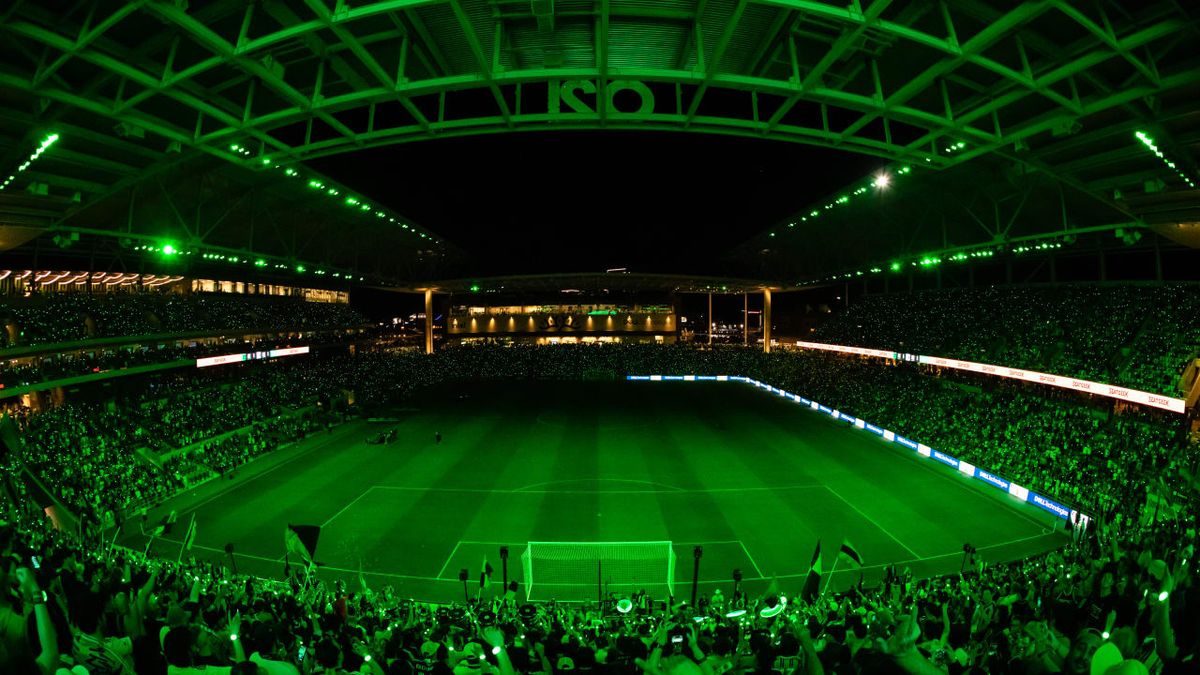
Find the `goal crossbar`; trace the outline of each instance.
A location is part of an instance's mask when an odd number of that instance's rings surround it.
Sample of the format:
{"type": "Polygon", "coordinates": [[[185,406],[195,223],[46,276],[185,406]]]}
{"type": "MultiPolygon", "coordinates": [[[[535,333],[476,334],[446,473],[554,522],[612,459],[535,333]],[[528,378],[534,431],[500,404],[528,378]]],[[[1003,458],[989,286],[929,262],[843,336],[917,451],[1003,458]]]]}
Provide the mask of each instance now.
{"type": "Polygon", "coordinates": [[[526,598],[532,600],[535,595],[546,598],[591,595],[589,589],[595,588],[621,592],[645,590],[655,595],[673,595],[676,556],[672,541],[656,541],[565,542],[559,541],[530,541],[521,555],[526,598]]]}

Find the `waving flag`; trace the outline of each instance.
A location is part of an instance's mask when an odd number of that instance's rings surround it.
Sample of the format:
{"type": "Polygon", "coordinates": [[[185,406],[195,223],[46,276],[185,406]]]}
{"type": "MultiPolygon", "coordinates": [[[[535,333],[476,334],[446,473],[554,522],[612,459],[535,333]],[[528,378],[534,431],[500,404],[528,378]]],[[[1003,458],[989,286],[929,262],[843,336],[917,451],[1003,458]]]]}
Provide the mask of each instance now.
{"type": "Polygon", "coordinates": [[[296,554],[309,563],[313,562],[321,530],[321,526],[311,525],[294,525],[288,524],[285,529],[285,549],[288,554],[296,554]]]}
{"type": "Polygon", "coordinates": [[[860,555],[848,539],[843,539],[839,552],[839,560],[843,560],[857,568],[862,568],[862,560],[860,555]]]}
{"type": "Polygon", "coordinates": [[[486,554],[484,554],[482,565],[480,579],[480,588],[485,590],[490,587],[491,576],[493,572],[493,569],[487,560],[486,554]]]}
{"type": "Polygon", "coordinates": [[[823,572],[822,568],[821,553],[821,543],[819,539],[814,550],[807,577],[801,592],[801,599],[805,602],[810,604],[815,601],[818,595],[820,587],[820,580],[823,572]]]}

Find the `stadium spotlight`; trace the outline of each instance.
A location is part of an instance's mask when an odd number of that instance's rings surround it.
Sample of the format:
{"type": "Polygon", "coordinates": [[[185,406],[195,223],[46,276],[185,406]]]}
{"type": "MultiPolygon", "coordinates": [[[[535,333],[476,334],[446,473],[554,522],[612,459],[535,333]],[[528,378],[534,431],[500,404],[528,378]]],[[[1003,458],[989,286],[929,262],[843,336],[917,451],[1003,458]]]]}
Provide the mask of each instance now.
{"type": "Polygon", "coordinates": [[[886,173],[879,173],[876,177],[872,184],[872,185],[878,189],[884,189],[888,187],[891,179],[890,175],[886,173]]]}

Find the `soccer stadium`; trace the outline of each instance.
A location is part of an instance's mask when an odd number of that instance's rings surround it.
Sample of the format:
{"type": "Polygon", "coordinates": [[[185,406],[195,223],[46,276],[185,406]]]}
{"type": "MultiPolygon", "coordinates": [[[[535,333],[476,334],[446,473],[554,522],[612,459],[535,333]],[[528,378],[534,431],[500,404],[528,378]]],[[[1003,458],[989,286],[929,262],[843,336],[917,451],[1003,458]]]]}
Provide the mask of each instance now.
{"type": "Polygon", "coordinates": [[[1200,508],[1200,4],[1176,0],[0,0],[0,673],[52,675],[477,675],[968,674],[1171,675],[1200,672],[1200,581],[1195,576],[1200,508]]]}

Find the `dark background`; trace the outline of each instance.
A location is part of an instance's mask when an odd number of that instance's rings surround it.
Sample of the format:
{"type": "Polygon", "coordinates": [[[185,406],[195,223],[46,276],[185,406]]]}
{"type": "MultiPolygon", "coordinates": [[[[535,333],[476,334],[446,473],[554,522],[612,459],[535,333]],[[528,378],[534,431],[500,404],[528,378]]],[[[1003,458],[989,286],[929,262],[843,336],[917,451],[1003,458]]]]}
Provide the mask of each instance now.
{"type": "Polygon", "coordinates": [[[779,142],[684,133],[608,132],[555,132],[472,137],[409,143],[312,161],[313,168],[424,226],[466,251],[471,259],[465,266],[472,276],[600,271],[613,267],[656,273],[728,274],[734,271],[721,259],[727,251],[772,224],[886,165],[884,160],[847,152],[779,142]]]}

